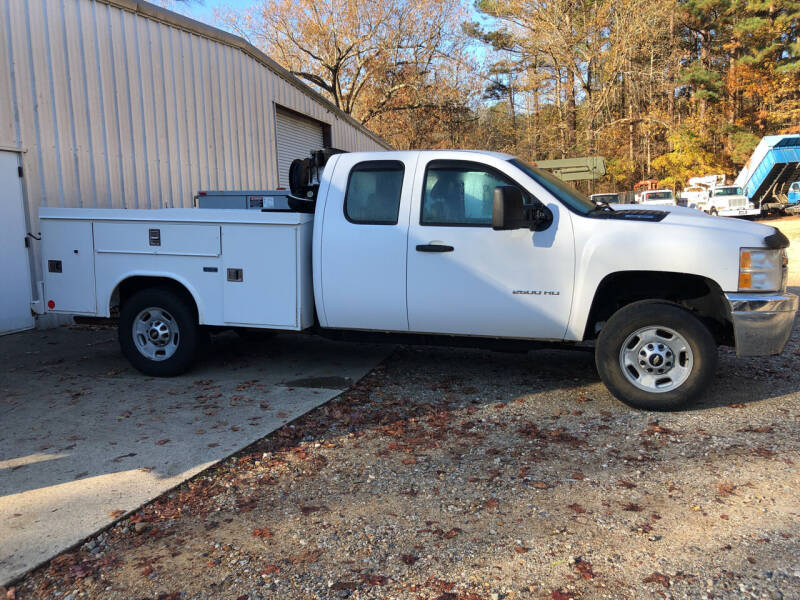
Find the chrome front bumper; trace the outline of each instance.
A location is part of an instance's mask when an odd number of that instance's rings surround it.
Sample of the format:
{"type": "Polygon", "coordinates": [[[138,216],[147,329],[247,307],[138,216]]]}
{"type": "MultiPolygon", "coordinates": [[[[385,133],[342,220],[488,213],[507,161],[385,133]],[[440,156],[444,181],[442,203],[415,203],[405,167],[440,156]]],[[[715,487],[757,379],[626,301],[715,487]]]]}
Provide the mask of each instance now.
{"type": "Polygon", "coordinates": [[[798,295],[788,294],[726,293],[726,297],[729,303],[734,330],[735,342],[737,355],[741,357],[779,354],[789,339],[798,307],[798,295]]]}

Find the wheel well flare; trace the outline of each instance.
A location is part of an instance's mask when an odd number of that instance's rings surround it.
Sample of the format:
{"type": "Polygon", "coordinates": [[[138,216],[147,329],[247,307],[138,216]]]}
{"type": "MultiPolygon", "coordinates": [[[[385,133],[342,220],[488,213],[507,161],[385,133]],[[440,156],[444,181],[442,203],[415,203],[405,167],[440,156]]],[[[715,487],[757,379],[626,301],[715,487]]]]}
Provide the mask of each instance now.
{"type": "Polygon", "coordinates": [[[688,309],[704,322],[719,345],[733,345],[734,341],[730,310],[720,286],[711,279],[698,275],[681,273],[640,271],[626,271],[609,274],[598,285],[589,314],[583,339],[594,339],[607,320],[619,309],[634,302],[645,300],[664,300],[688,309]]]}

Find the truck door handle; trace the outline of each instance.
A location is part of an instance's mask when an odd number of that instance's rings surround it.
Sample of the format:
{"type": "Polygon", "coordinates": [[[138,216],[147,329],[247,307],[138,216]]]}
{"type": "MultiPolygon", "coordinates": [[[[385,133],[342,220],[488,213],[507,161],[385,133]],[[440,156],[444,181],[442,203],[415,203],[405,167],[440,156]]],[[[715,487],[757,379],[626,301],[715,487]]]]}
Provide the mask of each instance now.
{"type": "Polygon", "coordinates": [[[437,253],[448,252],[452,252],[454,249],[454,247],[449,245],[435,244],[425,244],[421,245],[417,245],[416,250],[420,252],[432,252],[437,253]]]}

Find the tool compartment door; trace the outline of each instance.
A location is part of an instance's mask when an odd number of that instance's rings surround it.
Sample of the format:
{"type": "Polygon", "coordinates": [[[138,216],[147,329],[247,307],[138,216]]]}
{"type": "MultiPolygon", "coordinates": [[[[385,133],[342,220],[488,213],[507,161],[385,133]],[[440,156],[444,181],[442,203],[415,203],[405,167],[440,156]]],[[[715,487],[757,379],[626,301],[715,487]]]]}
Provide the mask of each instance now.
{"type": "Polygon", "coordinates": [[[91,315],[96,314],[95,278],[92,225],[91,221],[47,219],[41,219],[44,284],[45,292],[44,299],[48,312],[91,315]]]}
{"type": "Polygon", "coordinates": [[[222,226],[224,320],[226,324],[281,329],[299,329],[298,227],[293,226],[232,224],[222,226]]]}

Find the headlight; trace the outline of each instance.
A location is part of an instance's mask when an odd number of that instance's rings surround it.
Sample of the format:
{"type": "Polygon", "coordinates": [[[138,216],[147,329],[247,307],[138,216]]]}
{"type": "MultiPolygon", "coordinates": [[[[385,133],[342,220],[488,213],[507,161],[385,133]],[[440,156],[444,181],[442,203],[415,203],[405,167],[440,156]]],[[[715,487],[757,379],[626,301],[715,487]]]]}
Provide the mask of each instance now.
{"type": "Polygon", "coordinates": [[[760,248],[740,248],[739,291],[776,291],[782,288],[784,273],[784,268],[787,264],[787,258],[785,250],[780,250],[760,248]]]}

